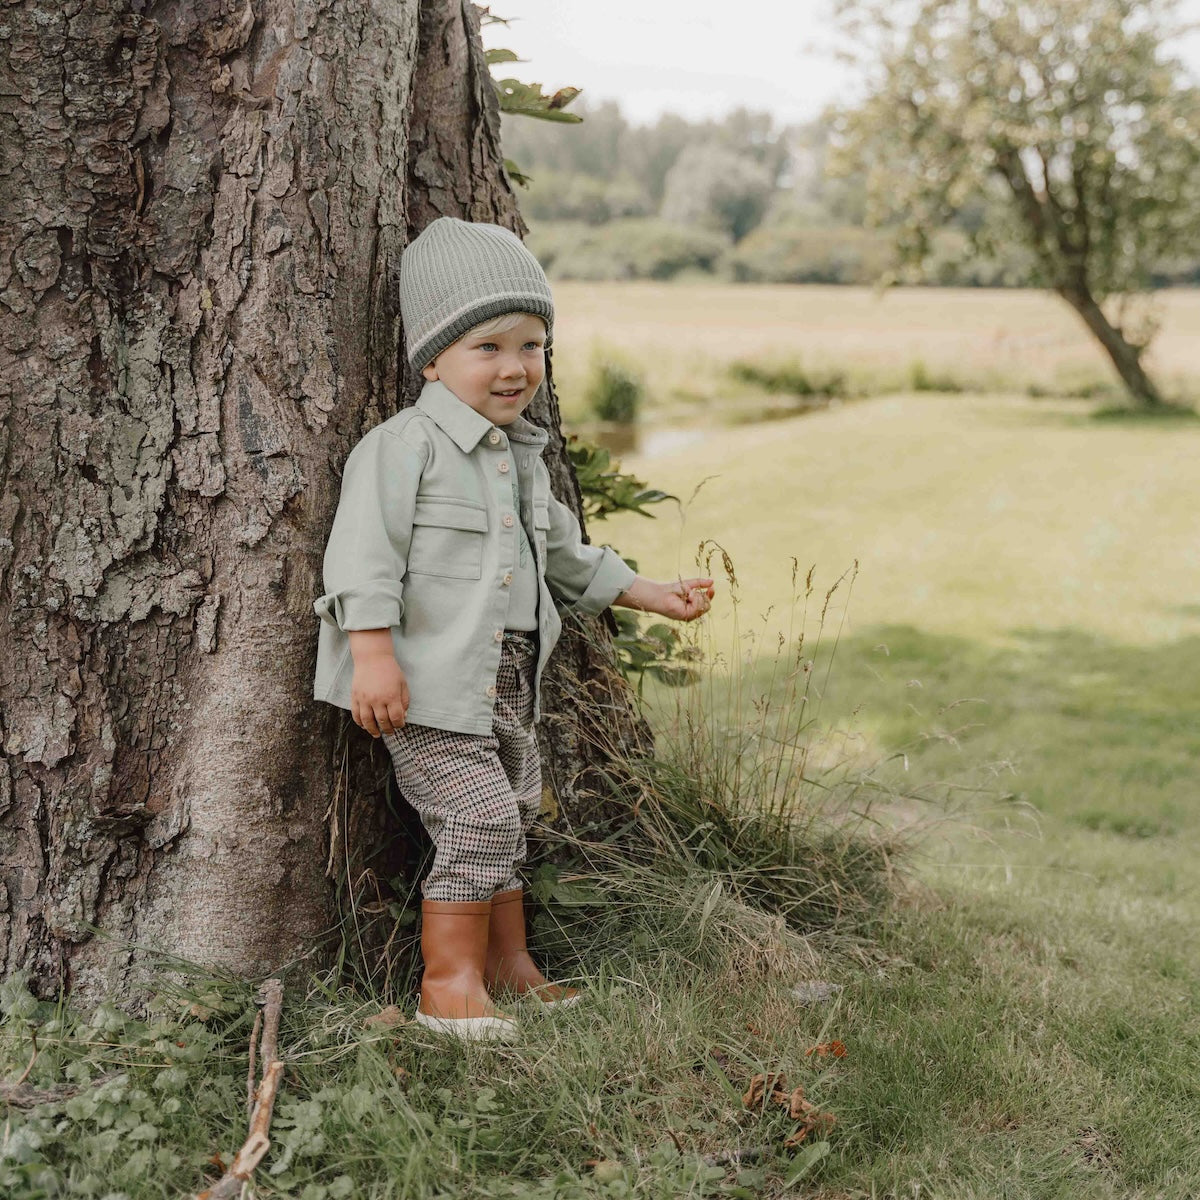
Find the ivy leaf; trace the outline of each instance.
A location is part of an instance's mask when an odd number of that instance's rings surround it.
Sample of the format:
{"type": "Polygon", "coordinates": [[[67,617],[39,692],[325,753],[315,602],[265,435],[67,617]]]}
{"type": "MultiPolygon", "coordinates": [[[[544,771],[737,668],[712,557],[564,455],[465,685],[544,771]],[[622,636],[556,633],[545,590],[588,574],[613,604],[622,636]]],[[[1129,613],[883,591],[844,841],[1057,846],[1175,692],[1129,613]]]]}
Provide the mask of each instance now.
{"type": "Polygon", "coordinates": [[[528,61],[519,58],[513,50],[499,48],[485,51],[485,56],[488,66],[499,63],[518,62],[528,61]]]}
{"type": "Polygon", "coordinates": [[[524,115],[541,119],[567,123],[580,123],[583,118],[575,114],[565,112],[564,108],[579,94],[580,89],[568,88],[561,89],[552,96],[545,96],[540,82],[526,83],[510,77],[495,82],[501,111],[505,113],[524,115]]]}

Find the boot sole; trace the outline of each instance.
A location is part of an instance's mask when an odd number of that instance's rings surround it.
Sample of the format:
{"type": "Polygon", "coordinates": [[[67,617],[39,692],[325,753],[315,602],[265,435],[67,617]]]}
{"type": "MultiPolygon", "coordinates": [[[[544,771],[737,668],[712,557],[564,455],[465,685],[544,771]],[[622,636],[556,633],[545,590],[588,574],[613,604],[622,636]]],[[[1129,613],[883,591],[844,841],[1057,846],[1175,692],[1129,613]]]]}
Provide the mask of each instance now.
{"type": "Polygon", "coordinates": [[[418,1010],[413,1018],[415,1023],[428,1030],[448,1035],[464,1041],[512,1041],[517,1033],[517,1026],[514,1021],[500,1017],[442,1018],[423,1013],[418,1010]]]}
{"type": "Polygon", "coordinates": [[[581,994],[553,1000],[542,1000],[533,993],[527,993],[519,998],[520,1002],[532,1007],[537,1002],[542,1008],[564,1008],[573,1006],[579,1003],[583,998],[581,994]]]}

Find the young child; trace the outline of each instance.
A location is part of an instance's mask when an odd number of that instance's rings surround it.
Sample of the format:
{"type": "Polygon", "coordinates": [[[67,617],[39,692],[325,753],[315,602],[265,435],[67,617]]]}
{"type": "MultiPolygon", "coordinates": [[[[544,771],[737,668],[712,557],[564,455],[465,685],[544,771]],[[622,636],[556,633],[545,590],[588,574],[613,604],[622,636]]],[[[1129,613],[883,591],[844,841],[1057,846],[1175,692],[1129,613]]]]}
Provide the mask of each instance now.
{"type": "Polygon", "coordinates": [[[346,460],[339,503],[324,558],[325,595],[314,603],[321,622],[314,697],[350,709],[356,724],[386,741],[401,792],[418,812],[435,845],[434,863],[422,886],[422,980],[416,1022],[464,1038],[508,1037],[516,1026],[491,1000],[500,990],[564,1006],[576,1000],[576,991],[548,983],[528,955],[520,868],[526,857],[526,831],[539,812],[542,790],[534,723],[540,716],[540,678],[562,628],[554,600],[594,615],[613,603],[687,621],[706,613],[714,592],[711,578],[662,583],[640,578],[612,550],[584,544],[574,514],[551,494],[549,474],[541,456],[549,435],[521,416],[543,382],[554,317],[552,293],[539,263],[514,234],[498,226],[439,217],[408,246],[401,259],[401,307],[409,361],[427,380],[417,402],[365,434],[346,460]]]}

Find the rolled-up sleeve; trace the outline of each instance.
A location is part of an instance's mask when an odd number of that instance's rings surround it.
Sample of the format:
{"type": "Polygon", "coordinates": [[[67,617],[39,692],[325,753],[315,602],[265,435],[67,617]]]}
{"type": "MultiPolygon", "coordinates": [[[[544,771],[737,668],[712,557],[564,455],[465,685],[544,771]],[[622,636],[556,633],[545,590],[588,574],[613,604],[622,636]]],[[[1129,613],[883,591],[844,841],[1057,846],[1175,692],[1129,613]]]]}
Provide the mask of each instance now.
{"type": "Polygon", "coordinates": [[[636,578],[635,572],[612,549],[584,544],[578,520],[569,508],[552,496],[549,503],[550,525],[547,538],[546,582],[554,596],[584,612],[597,615],[610,605],[636,578]]]}
{"type": "Polygon", "coordinates": [[[424,460],[417,450],[389,431],[378,428],[367,433],[349,454],[344,468],[341,493],[323,560],[323,581],[326,593],[314,602],[314,611],[324,621],[344,631],[384,628],[398,624],[403,612],[403,583],[411,537],[415,500],[424,460]]]}

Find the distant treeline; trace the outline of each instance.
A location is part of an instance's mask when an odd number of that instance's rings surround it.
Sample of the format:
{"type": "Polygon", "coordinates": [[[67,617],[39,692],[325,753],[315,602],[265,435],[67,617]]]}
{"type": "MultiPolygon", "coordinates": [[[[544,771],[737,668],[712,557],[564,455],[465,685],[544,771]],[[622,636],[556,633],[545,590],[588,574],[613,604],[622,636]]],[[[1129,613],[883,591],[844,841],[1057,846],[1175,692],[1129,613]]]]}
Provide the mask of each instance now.
{"type": "MultiPolygon", "coordinates": [[[[532,182],[518,193],[522,211],[530,227],[529,243],[551,274],[564,279],[668,279],[695,274],[745,282],[871,284],[894,275],[891,233],[866,224],[864,179],[832,177],[827,170],[831,131],[822,121],[777,128],[769,114],[738,109],[720,120],[692,121],[670,113],[643,127],[630,124],[613,101],[592,107],[581,101],[571,109],[586,118],[579,124],[561,124],[510,116],[503,117],[504,152],[532,182]]],[[[990,219],[986,210],[970,210],[930,236],[936,253],[922,281],[949,286],[1024,286],[1031,281],[1030,263],[1018,245],[984,262],[968,252],[970,224],[990,219]]],[[[1200,261],[1162,263],[1155,284],[1200,284],[1200,261]]]]}

